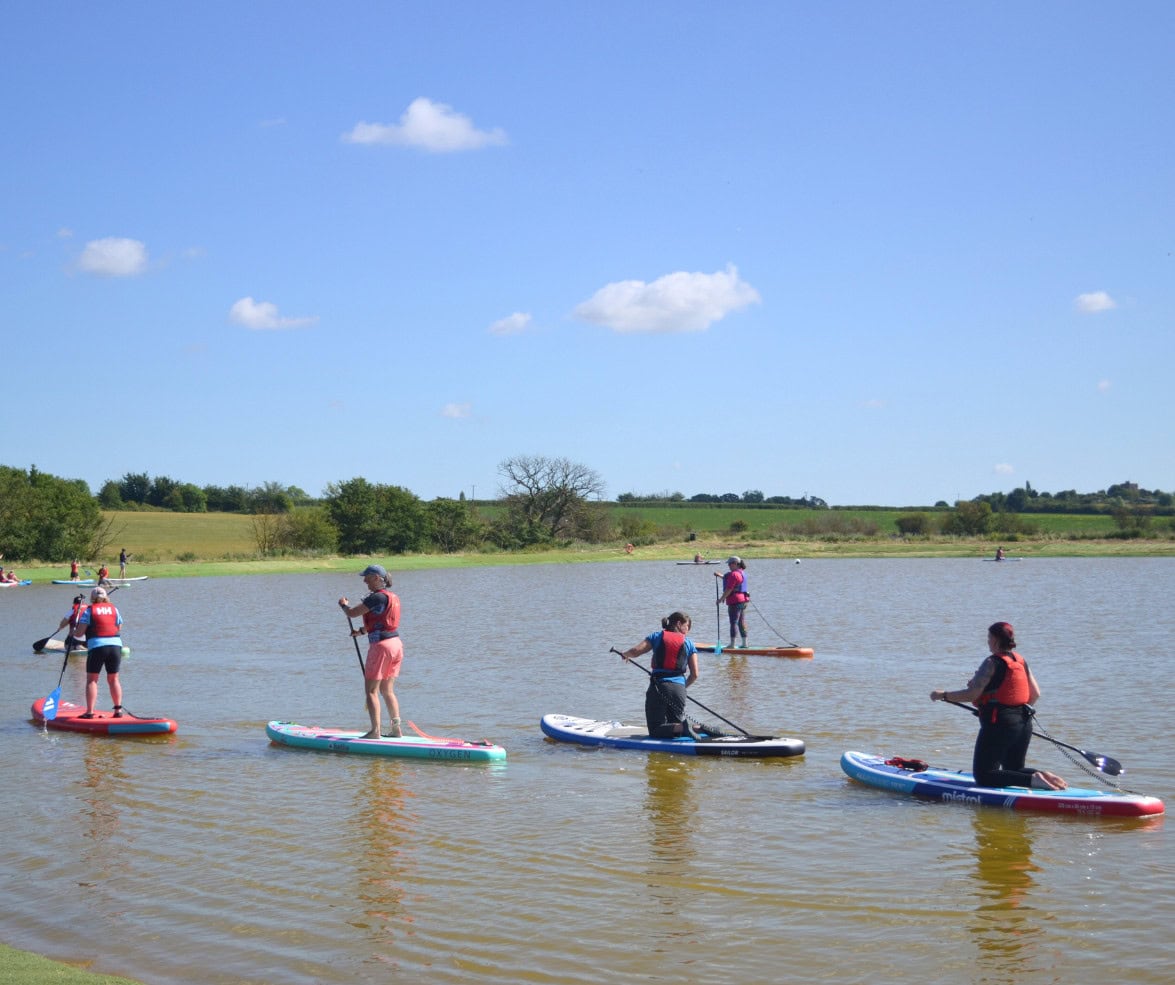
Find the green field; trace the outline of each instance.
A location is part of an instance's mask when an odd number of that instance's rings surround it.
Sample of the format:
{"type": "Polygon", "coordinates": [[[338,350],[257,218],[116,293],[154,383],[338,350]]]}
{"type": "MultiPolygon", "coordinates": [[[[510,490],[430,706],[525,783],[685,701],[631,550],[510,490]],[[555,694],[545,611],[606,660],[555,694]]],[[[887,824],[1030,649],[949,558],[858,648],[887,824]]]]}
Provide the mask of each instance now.
{"type": "MultiPolygon", "coordinates": [[[[396,556],[393,563],[398,570],[486,565],[615,560],[690,559],[696,551],[713,560],[734,553],[751,557],[990,557],[998,544],[1019,556],[1175,556],[1175,534],[1168,517],[1156,522],[1155,537],[1131,539],[1115,538],[1116,524],[1108,515],[1025,515],[1035,532],[1010,536],[991,534],[978,537],[929,536],[904,538],[896,534],[895,521],[918,510],[811,510],[724,505],[648,506],[626,504],[608,506],[618,527],[625,516],[647,525],[652,532],[628,554],[622,537],[609,543],[534,548],[525,552],[503,552],[490,548],[458,554],[396,556]],[[735,531],[731,526],[741,521],[745,528],[735,531]]],[[[251,516],[221,513],[189,514],[144,511],[105,513],[114,522],[107,557],[89,560],[82,566],[92,571],[104,560],[116,576],[118,550],[124,546],[132,556],[127,574],[166,577],[270,572],[352,571],[358,559],[338,556],[260,556],[256,550],[251,516]]],[[[68,565],[18,564],[20,575],[41,582],[68,576],[68,565]]],[[[494,506],[479,507],[484,516],[493,513],[494,506]]]]}
{"type": "MultiPolygon", "coordinates": [[[[716,534],[728,532],[735,520],[747,524],[746,534],[755,537],[777,536],[780,532],[819,537],[821,532],[852,534],[855,528],[876,532],[870,535],[886,537],[897,535],[897,519],[921,512],[932,517],[940,515],[934,510],[868,509],[822,510],[752,507],[733,505],[709,506],[692,504],[683,506],[625,504],[611,507],[615,518],[629,515],[648,520],[660,529],[685,533],[716,534]]],[[[1021,518],[1038,529],[1041,535],[1059,537],[1107,537],[1116,531],[1115,519],[1107,515],[1024,514],[1021,518]]],[[[992,534],[990,539],[997,540],[999,535],[992,534]]]]}
{"type": "Polygon", "coordinates": [[[174,560],[187,554],[203,559],[252,558],[256,553],[251,516],[231,513],[211,513],[189,514],[158,511],[146,512],[104,512],[103,516],[113,520],[110,558],[102,559],[116,572],[119,548],[124,548],[133,556],[131,564],[174,560]]]}

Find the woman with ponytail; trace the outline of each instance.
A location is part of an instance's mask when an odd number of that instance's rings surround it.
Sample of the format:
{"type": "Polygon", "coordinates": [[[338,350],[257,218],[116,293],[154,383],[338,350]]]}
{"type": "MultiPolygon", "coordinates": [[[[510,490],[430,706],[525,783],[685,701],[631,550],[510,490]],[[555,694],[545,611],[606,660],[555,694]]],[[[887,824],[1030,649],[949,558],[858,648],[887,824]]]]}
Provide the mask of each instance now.
{"type": "Polygon", "coordinates": [[[698,738],[685,717],[686,689],[698,679],[697,649],[687,635],[691,627],[691,618],[683,612],[676,611],[662,620],[662,630],[652,633],[639,643],[620,654],[624,660],[628,661],[651,651],[653,655],[650,680],[645,699],[646,720],[650,738],[668,738],[683,736],[698,738]]]}

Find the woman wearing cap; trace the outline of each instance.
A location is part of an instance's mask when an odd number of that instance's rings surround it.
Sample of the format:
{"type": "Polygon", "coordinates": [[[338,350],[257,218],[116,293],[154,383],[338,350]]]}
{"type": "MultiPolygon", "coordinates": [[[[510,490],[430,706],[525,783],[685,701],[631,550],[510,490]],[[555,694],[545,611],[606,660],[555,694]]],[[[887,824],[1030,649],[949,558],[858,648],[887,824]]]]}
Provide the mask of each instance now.
{"type": "Polygon", "coordinates": [[[90,596],[91,605],[78,618],[78,625],[85,627],[87,654],[86,677],[86,711],[80,718],[93,718],[97,699],[99,675],[105,670],[113,706],[113,717],[123,717],[122,692],[119,674],[123,645],[120,634],[122,619],[117,607],[110,603],[105,588],[97,587],[92,590],[90,596]]]}
{"type": "Polygon", "coordinates": [[[1040,688],[1025,659],[1014,651],[1016,644],[1013,628],[1008,622],[998,622],[989,627],[987,642],[990,652],[965,688],[957,691],[935,690],[930,693],[931,701],[973,702],[978,708],[980,727],[974,748],[972,772],[977,785],[998,788],[1016,786],[1058,790],[1066,789],[1068,783],[1054,773],[1025,767],[1025,760],[1032,734],[1031,706],[1040,698],[1040,688]]]}
{"type": "Polygon", "coordinates": [[[690,617],[683,612],[677,611],[662,619],[662,630],[654,632],[633,647],[620,654],[626,662],[651,651],[653,655],[650,680],[645,699],[646,723],[650,737],[669,738],[679,736],[698,738],[685,717],[686,689],[698,679],[697,650],[687,635],[691,627],[690,617]]]}
{"type": "Polygon", "coordinates": [[[747,644],[747,630],[745,618],[745,609],[750,597],[745,573],[746,565],[740,557],[732,556],[728,558],[728,572],[724,575],[715,572],[715,577],[722,578],[722,591],[717,604],[727,604],[730,632],[730,647],[735,648],[736,632],[741,636],[741,646],[745,648],[747,644]]]}
{"type": "Polygon", "coordinates": [[[391,721],[386,736],[397,737],[402,736],[399,706],[394,690],[395,679],[399,674],[403,656],[403,646],[398,631],[401,608],[400,599],[391,591],[392,579],[381,565],[370,565],[361,573],[369,592],[362,602],[352,605],[346,597],[339,598],[339,604],[349,617],[362,616],[364,628],[351,631],[354,636],[367,634],[369,645],[364,668],[366,705],[370,721],[370,731],[362,738],[375,739],[381,737],[381,710],[379,696],[383,697],[391,721]]]}

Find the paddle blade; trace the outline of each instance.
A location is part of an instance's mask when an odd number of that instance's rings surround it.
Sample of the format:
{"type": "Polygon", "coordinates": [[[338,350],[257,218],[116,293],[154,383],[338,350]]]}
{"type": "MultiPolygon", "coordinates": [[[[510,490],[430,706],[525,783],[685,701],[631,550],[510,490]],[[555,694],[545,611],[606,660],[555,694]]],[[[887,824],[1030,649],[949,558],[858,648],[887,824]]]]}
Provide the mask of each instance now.
{"type": "Polygon", "coordinates": [[[35,653],[40,653],[45,647],[51,637],[46,637],[34,642],[32,645],[35,653]]]}
{"type": "Polygon", "coordinates": [[[59,686],[45,698],[43,705],[41,715],[44,720],[50,721],[56,718],[61,697],[61,689],[59,686]]]}
{"type": "Polygon", "coordinates": [[[1124,772],[1124,768],[1117,759],[1100,754],[1082,751],[1080,754],[1100,771],[1112,776],[1116,776],[1120,775],[1124,772]]]}

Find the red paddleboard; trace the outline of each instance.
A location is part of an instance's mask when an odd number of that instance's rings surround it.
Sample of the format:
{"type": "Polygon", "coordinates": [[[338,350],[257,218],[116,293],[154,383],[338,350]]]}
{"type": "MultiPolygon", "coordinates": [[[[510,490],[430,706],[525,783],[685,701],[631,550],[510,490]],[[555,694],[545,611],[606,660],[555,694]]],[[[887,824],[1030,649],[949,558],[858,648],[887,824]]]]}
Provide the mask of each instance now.
{"type": "Polygon", "coordinates": [[[177,722],[163,718],[140,718],[125,712],[122,717],[115,718],[112,711],[96,710],[93,718],[81,718],[85,711],[84,706],[64,701],[59,704],[56,717],[50,720],[43,719],[42,711],[45,699],[40,697],[32,704],[32,714],[35,722],[50,729],[106,735],[133,735],[171,733],[177,731],[177,722]]]}

